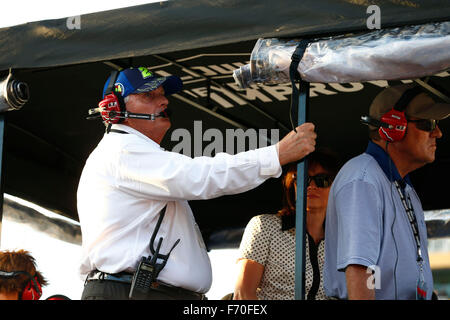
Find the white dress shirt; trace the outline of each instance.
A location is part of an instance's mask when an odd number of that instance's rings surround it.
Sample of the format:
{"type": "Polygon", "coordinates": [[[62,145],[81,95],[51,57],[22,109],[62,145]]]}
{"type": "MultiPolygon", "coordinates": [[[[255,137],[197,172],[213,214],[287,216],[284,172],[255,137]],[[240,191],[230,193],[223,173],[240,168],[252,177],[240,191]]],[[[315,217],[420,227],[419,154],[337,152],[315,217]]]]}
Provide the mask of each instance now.
{"type": "Polygon", "coordinates": [[[117,273],[123,271],[133,272],[141,258],[150,256],[149,241],[159,217],[159,212],[167,205],[166,213],[155,240],[155,249],[160,237],[164,239],[159,253],[167,254],[177,239],[181,240],[172,252],[165,267],[159,275],[158,280],[176,286],[201,293],[207,292],[211,286],[212,276],[210,261],[199,229],[187,200],[210,199],[224,195],[244,192],[256,187],[270,177],[280,177],[281,171],[276,145],[231,155],[222,152],[214,157],[201,157],[191,158],[178,153],[163,150],[158,144],[139,132],[125,125],[116,124],[111,127],[129,133],[125,134],[112,132],[104,136],[87,160],[81,176],[78,188],[78,211],[82,233],[82,260],[80,272],[83,277],[89,272],[96,269],[108,273],[117,273]]]}

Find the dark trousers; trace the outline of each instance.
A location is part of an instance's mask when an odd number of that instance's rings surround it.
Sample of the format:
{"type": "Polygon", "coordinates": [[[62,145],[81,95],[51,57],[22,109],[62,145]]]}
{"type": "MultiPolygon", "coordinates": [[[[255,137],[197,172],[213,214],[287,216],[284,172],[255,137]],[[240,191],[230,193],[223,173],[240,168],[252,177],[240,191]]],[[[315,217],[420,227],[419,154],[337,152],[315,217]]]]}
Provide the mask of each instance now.
{"type": "MultiPolygon", "coordinates": [[[[86,282],[82,295],[81,300],[129,300],[129,294],[131,285],[132,284],[107,280],[92,280],[86,282]]],[[[177,292],[172,293],[162,292],[157,289],[153,289],[148,293],[136,298],[138,300],[191,300],[193,296],[187,296],[177,292]]]]}

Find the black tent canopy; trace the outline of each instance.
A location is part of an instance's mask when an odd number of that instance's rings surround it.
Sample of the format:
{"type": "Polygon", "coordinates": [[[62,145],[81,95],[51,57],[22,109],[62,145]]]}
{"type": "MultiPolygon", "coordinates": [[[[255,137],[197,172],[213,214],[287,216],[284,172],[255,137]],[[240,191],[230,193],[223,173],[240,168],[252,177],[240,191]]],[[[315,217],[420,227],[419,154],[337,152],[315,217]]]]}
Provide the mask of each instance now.
{"type": "Polygon", "coordinates": [[[266,0],[238,0],[230,1],[196,0],[188,1],[182,0],[156,3],[82,15],[79,26],[73,28],[69,19],[46,20],[0,29],[0,70],[11,68],[27,68],[50,67],[125,58],[141,57],[153,54],[188,50],[255,40],[260,37],[304,37],[339,34],[358,31],[367,31],[367,20],[369,16],[366,12],[369,5],[378,5],[380,9],[381,24],[383,28],[450,20],[450,4],[444,0],[415,0],[411,1],[381,0],[377,1],[341,0],[302,1],[288,0],[279,1],[274,9],[273,2],[266,0]]]}
{"type": "MultiPolygon", "coordinates": [[[[174,113],[172,127],[161,145],[167,149],[181,148],[183,130],[202,136],[202,145],[189,144],[192,157],[202,154],[213,143],[203,135],[209,129],[218,129],[226,137],[227,130],[252,129],[264,134],[273,142],[285,135],[291,128],[289,120],[289,102],[292,89],[289,84],[255,86],[240,91],[232,77],[233,70],[248,62],[254,43],[260,37],[308,37],[329,36],[353,32],[367,32],[367,1],[334,0],[320,1],[280,1],[274,10],[272,1],[206,1],[195,0],[156,3],[84,15],[80,19],[80,29],[68,29],[66,19],[47,20],[0,29],[0,76],[6,76],[11,68],[15,77],[29,84],[31,99],[22,109],[5,114],[4,167],[2,171],[5,192],[38,204],[77,220],[76,191],[84,161],[103,135],[104,127],[100,122],[86,121],[87,109],[97,106],[104,83],[113,67],[148,66],[159,75],[178,74],[184,81],[184,90],[169,100],[174,113]]],[[[370,102],[382,88],[400,82],[379,80],[360,83],[311,83],[309,119],[316,124],[319,145],[333,148],[345,160],[363,151],[367,143],[367,129],[359,123],[360,116],[367,113],[370,102]]],[[[253,191],[206,201],[191,201],[196,219],[209,246],[215,246],[213,234],[223,230],[243,227],[254,214],[274,212],[279,209],[281,202],[280,180],[271,179],[253,191]]],[[[445,134],[450,132],[450,123],[444,121],[441,126],[445,138],[438,140],[437,161],[413,173],[412,177],[425,209],[439,209],[450,208],[449,192],[438,182],[450,180],[450,140],[445,134]]],[[[372,1],[381,8],[382,28],[450,20],[450,4],[447,0],[419,1],[372,1]]],[[[450,72],[444,71],[425,80],[448,95],[450,72]]],[[[223,142],[224,152],[229,145],[236,152],[238,148],[228,140],[223,142]]],[[[268,142],[263,138],[258,141],[258,146],[268,142]]]]}

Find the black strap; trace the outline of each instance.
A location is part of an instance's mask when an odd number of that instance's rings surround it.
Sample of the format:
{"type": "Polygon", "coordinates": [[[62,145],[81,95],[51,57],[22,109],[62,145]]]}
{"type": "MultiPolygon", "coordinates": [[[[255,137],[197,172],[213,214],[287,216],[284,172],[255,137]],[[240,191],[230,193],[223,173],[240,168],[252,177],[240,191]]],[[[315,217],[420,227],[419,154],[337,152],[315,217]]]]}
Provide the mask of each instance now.
{"type": "Polygon", "coordinates": [[[107,87],[106,92],[107,93],[114,93],[114,85],[117,79],[119,72],[120,71],[115,70],[113,71],[111,71],[110,80],[107,87]]]}
{"type": "Polygon", "coordinates": [[[406,109],[409,104],[414,98],[415,97],[422,92],[422,90],[419,86],[415,86],[415,87],[409,89],[404,92],[394,107],[395,110],[402,112],[406,109]]]}
{"type": "Polygon", "coordinates": [[[311,287],[307,295],[307,300],[315,300],[318,291],[320,286],[321,277],[320,273],[320,269],[318,259],[318,254],[320,243],[316,245],[314,240],[311,235],[310,236],[308,232],[307,234],[309,250],[309,257],[312,268],[313,274],[313,279],[311,287]]]}
{"type": "Polygon", "coordinates": [[[109,132],[111,132],[123,134],[130,134],[127,132],[122,130],[114,129],[110,129],[109,132]]]}
{"type": "Polygon", "coordinates": [[[292,87],[292,92],[290,110],[290,120],[294,131],[296,131],[296,127],[293,122],[293,119],[297,119],[296,114],[297,116],[298,107],[299,95],[299,91],[296,85],[296,81],[302,80],[298,70],[299,61],[300,62],[306,50],[307,46],[309,42],[308,40],[301,40],[297,46],[291,58],[291,62],[289,70],[292,87]],[[294,108],[294,102],[297,107],[297,108],[294,108]]]}
{"type": "Polygon", "coordinates": [[[107,88],[105,92],[114,94],[117,98],[119,102],[119,105],[121,112],[126,112],[124,99],[122,95],[122,94],[116,92],[114,87],[115,83],[116,82],[120,72],[120,70],[113,70],[115,71],[111,71],[111,74],[109,82],[107,88]]]}
{"type": "Polygon", "coordinates": [[[407,202],[399,182],[398,181],[394,181],[394,185],[396,186],[398,192],[402,203],[405,209],[407,216],[408,220],[409,220],[414,237],[417,249],[417,261],[420,262],[423,260],[421,252],[421,247],[419,230],[416,217],[414,211],[409,194],[408,196],[408,200],[407,202]]]}
{"type": "Polygon", "coordinates": [[[177,239],[177,240],[172,247],[168,253],[164,255],[159,253],[159,252],[163,239],[164,238],[160,237],[157,246],[156,251],[154,248],[154,242],[156,235],[159,230],[160,226],[165,215],[165,212],[167,208],[167,204],[160,212],[160,215],[152,235],[151,238],[149,248],[150,246],[150,250],[153,255],[151,259],[152,262],[156,263],[156,259],[162,259],[163,261],[162,265],[161,266],[161,270],[165,265],[170,255],[173,250],[178,244],[180,241],[180,239],[177,239]]]}

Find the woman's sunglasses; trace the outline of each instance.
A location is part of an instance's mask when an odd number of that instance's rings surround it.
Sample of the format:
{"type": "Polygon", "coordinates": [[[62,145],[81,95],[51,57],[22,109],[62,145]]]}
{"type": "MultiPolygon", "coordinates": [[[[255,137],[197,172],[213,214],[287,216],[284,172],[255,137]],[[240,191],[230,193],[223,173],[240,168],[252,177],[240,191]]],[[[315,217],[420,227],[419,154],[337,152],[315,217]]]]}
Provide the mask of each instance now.
{"type": "Polygon", "coordinates": [[[311,181],[314,181],[316,186],[320,188],[326,188],[330,187],[333,181],[333,177],[329,175],[325,174],[317,174],[319,175],[312,176],[308,176],[308,183],[306,184],[310,185],[311,181]]]}
{"type": "Polygon", "coordinates": [[[430,119],[411,120],[408,119],[408,122],[412,122],[416,124],[417,129],[428,132],[430,132],[436,129],[437,126],[439,121],[438,120],[430,119]]]}
{"type": "MultiPolygon", "coordinates": [[[[326,188],[330,187],[334,179],[333,177],[327,174],[317,174],[319,175],[312,176],[308,176],[307,185],[310,185],[311,181],[314,181],[316,186],[320,188],[326,188]]],[[[293,174],[293,179],[297,180],[296,179],[296,174],[293,174]]]]}

